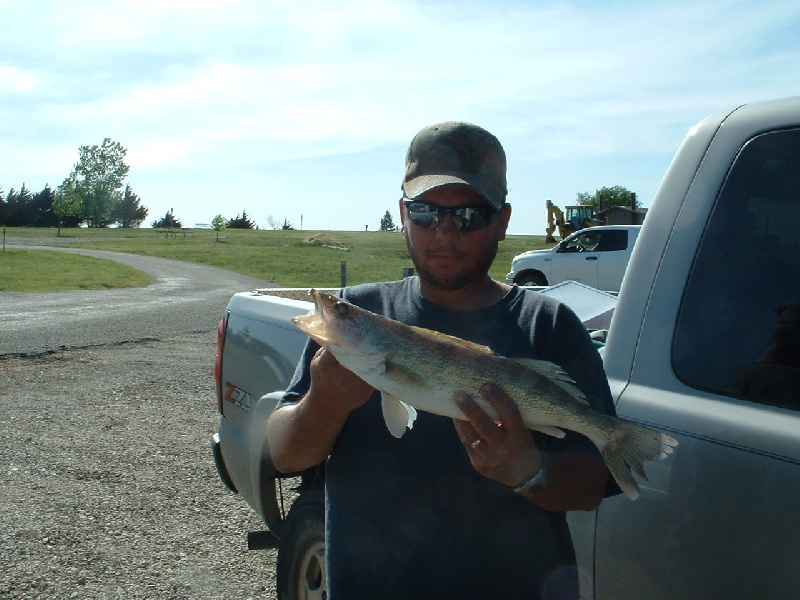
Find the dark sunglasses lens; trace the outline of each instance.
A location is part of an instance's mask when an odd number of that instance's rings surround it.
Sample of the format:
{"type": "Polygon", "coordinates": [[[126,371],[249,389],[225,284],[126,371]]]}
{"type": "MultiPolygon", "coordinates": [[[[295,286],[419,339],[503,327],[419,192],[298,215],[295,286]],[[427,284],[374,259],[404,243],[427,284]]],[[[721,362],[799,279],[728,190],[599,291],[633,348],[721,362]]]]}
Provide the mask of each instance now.
{"type": "Polygon", "coordinates": [[[436,228],[442,221],[446,213],[450,213],[457,229],[462,232],[467,232],[481,229],[487,226],[493,213],[492,209],[480,207],[464,207],[449,209],[422,202],[408,202],[406,205],[409,217],[415,224],[427,229],[436,228]]]}
{"type": "Polygon", "coordinates": [[[440,220],[439,211],[434,207],[430,205],[418,202],[412,202],[407,204],[408,212],[409,216],[414,223],[424,228],[429,229],[436,226],[440,220]]]}
{"type": "Polygon", "coordinates": [[[488,210],[481,208],[461,208],[453,211],[453,216],[454,222],[459,231],[466,232],[481,229],[487,226],[491,214],[488,210]]]}

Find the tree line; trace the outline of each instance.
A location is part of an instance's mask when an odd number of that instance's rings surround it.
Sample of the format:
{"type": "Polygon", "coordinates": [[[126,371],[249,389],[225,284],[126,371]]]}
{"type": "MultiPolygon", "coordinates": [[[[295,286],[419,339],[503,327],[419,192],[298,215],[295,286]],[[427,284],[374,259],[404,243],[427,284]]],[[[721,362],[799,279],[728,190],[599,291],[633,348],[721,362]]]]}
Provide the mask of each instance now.
{"type": "Polygon", "coordinates": [[[140,204],[141,200],[129,185],[123,185],[130,168],[124,161],[127,150],[119,143],[105,137],[101,145],[79,146],[79,158],[70,173],[54,191],[48,183],[42,191],[34,194],[23,184],[19,191],[12,188],[6,195],[0,188],[0,223],[5,226],[77,227],[84,224],[90,227],[108,227],[115,224],[121,227],[138,227],[148,215],[148,209],[140,204]]]}
{"type": "MultiPolygon", "coordinates": [[[[144,222],[149,212],[131,186],[124,181],[130,169],[125,160],[127,150],[118,142],[106,137],[100,145],[80,146],[78,159],[70,173],[54,191],[48,183],[40,192],[34,193],[23,184],[19,190],[12,188],[6,194],[0,186],[0,226],[15,227],[76,227],[83,226],[104,228],[114,225],[125,228],[137,228],[144,222]]],[[[252,229],[257,227],[244,210],[242,214],[228,220],[218,214],[214,220],[214,228],[218,231],[224,228],[252,229]]],[[[164,216],[151,222],[153,228],[179,229],[184,226],[171,209],[164,216]]],[[[270,217],[270,225],[275,229],[295,229],[287,219],[280,225],[270,217]]]]}
{"type": "Polygon", "coordinates": [[[19,190],[11,188],[6,195],[0,187],[0,225],[11,227],[77,227],[92,222],[92,226],[103,227],[114,225],[121,227],[139,227],[148,214],[148,209],[140,204],[140,199],[131,186],[127,184],[120,200],[104,218],[91,221],[87,216],[78,212],[60,215],[56,209],[57,193],[48,184],[39,192],[31,192],[24,183],[19,190]]]}

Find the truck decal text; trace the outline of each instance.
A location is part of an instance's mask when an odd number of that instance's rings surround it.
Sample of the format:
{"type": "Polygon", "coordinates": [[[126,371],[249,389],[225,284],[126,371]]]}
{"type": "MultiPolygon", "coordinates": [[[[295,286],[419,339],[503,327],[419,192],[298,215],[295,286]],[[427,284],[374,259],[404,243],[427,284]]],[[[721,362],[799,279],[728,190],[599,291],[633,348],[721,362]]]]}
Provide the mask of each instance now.
{"type": "Polygon", "coordinates": [[[246,412],[251,412],[251,394],[230,383],[226,383],[227,390],[224,398],[246,412]]]}

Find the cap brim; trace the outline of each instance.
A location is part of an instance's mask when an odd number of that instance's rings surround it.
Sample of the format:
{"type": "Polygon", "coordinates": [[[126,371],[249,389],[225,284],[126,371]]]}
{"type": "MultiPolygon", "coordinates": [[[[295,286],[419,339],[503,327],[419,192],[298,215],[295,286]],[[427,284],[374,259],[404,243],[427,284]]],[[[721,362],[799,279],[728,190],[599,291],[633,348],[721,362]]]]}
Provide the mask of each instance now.
{"type": "Polygon", "coordinates": [[[448,185],[457,184],[469,186],[481,195],[492,206],[497,210],[503,205],[503,198],[497,199],[488,191],[485,184],[480,178],[442,174],[440,175],[422,175],[411,180],[403,183],[403,190],[406,197],[412,200],[425,193],[431,190],[448,185]]]}

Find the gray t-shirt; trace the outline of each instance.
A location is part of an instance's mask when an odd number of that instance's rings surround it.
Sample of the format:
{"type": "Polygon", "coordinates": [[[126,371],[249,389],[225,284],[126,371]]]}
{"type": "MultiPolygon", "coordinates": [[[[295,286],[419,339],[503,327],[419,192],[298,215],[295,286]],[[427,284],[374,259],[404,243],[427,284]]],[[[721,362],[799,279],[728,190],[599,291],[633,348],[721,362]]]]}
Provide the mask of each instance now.
{"type": "MultiPolygon", "coordinates": [[[[455,598],[462,599],[578,598],[577,571],[565,513],[546,511],[517,495],[509,488],[476,473],[455,431],[452,420],[420,411],[413,428],[398,440],[388,433],[381,411],[380,393],[376,393],[365,405],[351,412],[326,463],[326,517],[328,588],[330,600],[455,598]]],[[[595,409],[608,415],[615,412],[600,357],[581,322],[569,308],[540,294],[515,288],[495,305],[475,311],[449,311],[423,299],[417,277],[344,289],[344,298],[354,304],[405,323],[436,330],[487,346],[500,355],[513,358],[538,358],[559,364],[577,383],[595,409]]],[[[319,346],[310,341],[282,403],[296,402],[309,388],[309,363],[319,346]]],[[[554,453],[569,447],[597,451],[583,436],[569,432],[563,440],[532,432],[543,450],[554,453]]]]}

